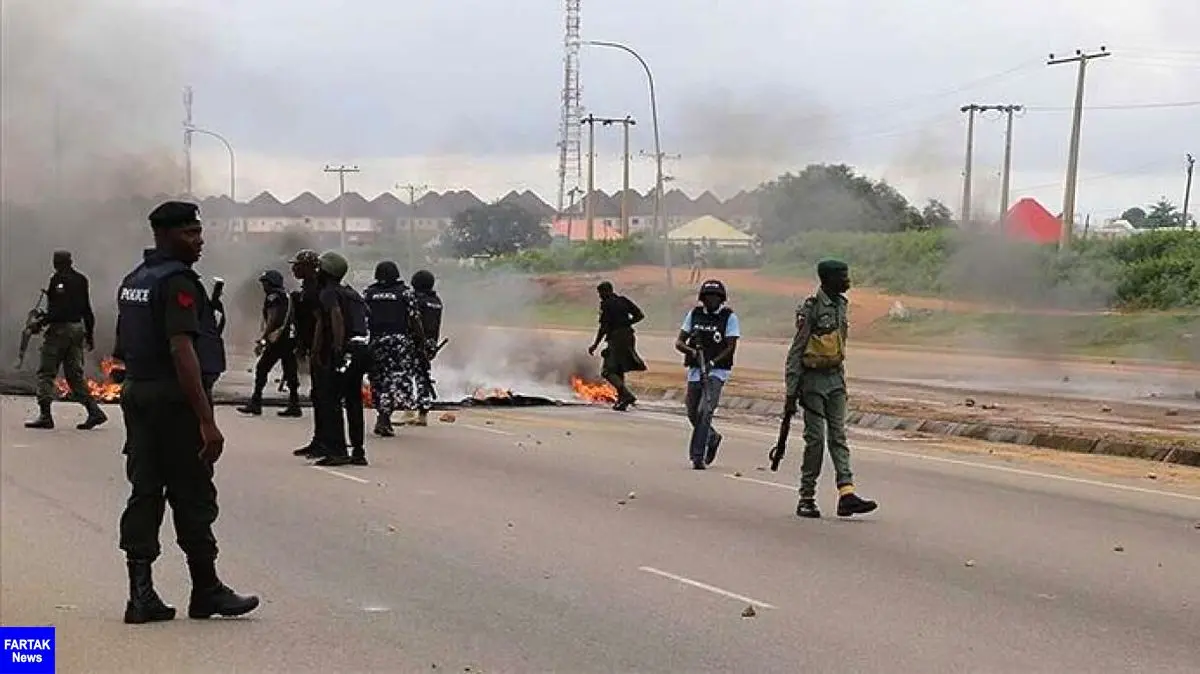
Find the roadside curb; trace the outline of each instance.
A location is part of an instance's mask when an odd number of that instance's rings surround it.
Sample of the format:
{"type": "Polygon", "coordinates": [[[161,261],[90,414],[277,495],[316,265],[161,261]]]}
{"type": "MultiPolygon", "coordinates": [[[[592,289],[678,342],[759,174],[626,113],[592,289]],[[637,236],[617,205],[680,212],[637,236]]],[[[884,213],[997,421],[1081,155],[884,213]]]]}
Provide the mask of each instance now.
{"type": "MultiPolygon", "coordinates": [[[[1022,445],[1069,452],[1135,458],[1196,467],[1200,467],[1200,449],[1112,439],[1100,434],[1060,433],[1002,425],[900,416],[863,409],[855,409],[852,403],[845,422],[849,425],[883,431],[905,431],[966,438],[991,442],[1022,445]]],[[[725,409],[762,416],[779,417],[783,414],[783,401],[764,397],[747,397],[731,396],[721,400],[720,406],[725,409]]],[[[640,396],[665,402],[682,401],[686,392],[681,388],[632,386],[633,390],[640,396]]]]}

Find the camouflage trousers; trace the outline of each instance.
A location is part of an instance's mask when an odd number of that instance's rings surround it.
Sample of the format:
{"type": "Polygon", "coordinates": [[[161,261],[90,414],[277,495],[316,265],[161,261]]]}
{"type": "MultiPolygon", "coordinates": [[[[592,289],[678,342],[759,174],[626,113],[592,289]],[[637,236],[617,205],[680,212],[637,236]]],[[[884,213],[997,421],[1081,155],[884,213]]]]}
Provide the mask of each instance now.
{"type": "Polygon", "coordinates": [[[47,326],[43,334],[40,352],[36,394],[39,404],[49,404],[56,398],[57,390],[55,382],[60,369],[70,389],[72,401],[88,406],[93,402],[84,378],[84,355],[85,329],[83,323],[60,323],[47,326]]]}
{"type": "Polygon", "coordinates": [[[414,340],[408,334],[390,334],[374,337],[370,343],[372,365],[368,375],[372,396],[372,405],[381,414],[389,414],[398,410],[410,410],[416,407],[416,397],[414,383],[414,363],[417,357],[414,340]]]}

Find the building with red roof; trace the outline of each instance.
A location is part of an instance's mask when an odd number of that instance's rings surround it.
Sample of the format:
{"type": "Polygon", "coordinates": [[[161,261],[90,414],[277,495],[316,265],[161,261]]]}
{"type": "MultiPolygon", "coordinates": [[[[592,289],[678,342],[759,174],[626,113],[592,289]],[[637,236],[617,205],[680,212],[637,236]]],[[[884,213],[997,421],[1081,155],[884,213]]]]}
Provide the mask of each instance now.
{"type": "Polygon", "coordinates": [[[1004,233],[1008,238],[1042,244],[1056,243],[1060,240],[1062,223],[1060,219],[1052,214],[1035,199],[1027,197],[1019,200],[1010,208],[1001,224],[1004,233]]]}

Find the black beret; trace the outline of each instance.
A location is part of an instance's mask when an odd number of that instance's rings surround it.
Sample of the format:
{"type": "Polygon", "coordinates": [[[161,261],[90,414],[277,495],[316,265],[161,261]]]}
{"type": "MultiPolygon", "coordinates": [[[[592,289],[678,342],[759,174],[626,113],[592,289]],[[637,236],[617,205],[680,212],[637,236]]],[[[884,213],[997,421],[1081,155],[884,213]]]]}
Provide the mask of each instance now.
{"type": "Polygon", "coordinates": [[[201,222],[199,205],[194,203],[178,201],[166,201],[159,205],[149,214],[148,218],[153,228],[165,228],[185,226],[201,222]]]}

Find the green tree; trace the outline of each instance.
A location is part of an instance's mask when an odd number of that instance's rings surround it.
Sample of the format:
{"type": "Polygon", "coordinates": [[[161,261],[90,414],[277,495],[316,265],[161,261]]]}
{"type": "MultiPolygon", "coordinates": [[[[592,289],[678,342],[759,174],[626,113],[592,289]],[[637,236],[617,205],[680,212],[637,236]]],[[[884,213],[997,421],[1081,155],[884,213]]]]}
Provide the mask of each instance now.
{"type": "Polygon", "coordinates": [[[443,236],[443,244],[451,254],[460,257],[470,257],[479,255],[496,256],[511,254],[549,244],[551,240],[550,234],[542,225],[538,216],[512,204],[496,203],[466,210],[457,214],[443,236]]]}
{"type": "Polygon", "coordinates": [[[1121,214],[1120,219],[1130,223],[1133,227],[1140,228],[1146,227],[1146,221],[1147,215],[1145,210],[1139,207],[1133,207],[1126,210],[1121,214]]]}
{"type": "Polygon", "coordinates": [[[788,173],[760,187],[760,235],[765,243],[777,243],[801,232],[818,231],[895,232],[923,228],[922,215],[893,187],[882,181],[874,181],[856,174],[852,168],[844,164],[832,165],[812,164],[797,174],[788,173]]]}
{"type": "Polygon", "coordinates": [[[955,222],[953,213],[949,207],[939,200],[935,199],[929,199],[921,212],[922,225],[921,229],[948,229],[955,226],[955,222]]]}
{"type": "Polygon", "coordinates": [[[1144,227],[1153,229],[1166,228],[1177,228],[1183,225],[1183,216],[1176,206],[1163,196],[1159,201],[1152,205],[1144,220],[1144,227]]]}

